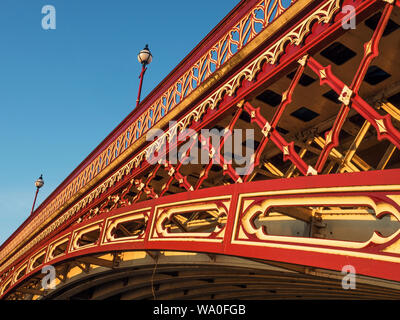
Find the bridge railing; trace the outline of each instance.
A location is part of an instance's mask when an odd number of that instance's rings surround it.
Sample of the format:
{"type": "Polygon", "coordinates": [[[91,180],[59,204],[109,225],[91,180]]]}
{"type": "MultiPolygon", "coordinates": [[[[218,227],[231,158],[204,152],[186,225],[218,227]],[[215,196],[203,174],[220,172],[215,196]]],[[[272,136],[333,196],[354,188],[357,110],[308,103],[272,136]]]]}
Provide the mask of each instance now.
{"type": "Polygon", "coordinates": [[[73,197],[84,188],[89,186],[99,174],[104,172],[109,166],[146,133],[211,76],[276,19],[298,0],[264,0],[262,1],[242,1],[189,55],[176,69],[176,74],[171,74],[171,78],[164,80],[143,102],[139,109],[134,111],[104,140],[53,193],[35,212],[3,245],[0,250],[0,258],[1,262],[20,244],[25,240],[47,220],[73,197]],[[178,68],[184,70],[179,73],[178,68]]]}

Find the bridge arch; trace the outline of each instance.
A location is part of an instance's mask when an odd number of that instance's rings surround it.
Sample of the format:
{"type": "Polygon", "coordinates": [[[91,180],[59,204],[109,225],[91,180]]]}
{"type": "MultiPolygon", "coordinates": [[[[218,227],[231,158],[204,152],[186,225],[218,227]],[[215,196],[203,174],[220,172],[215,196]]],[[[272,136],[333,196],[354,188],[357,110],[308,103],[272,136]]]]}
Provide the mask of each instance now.
{"type": "MultiPolygon", "coordinates": [[[[19,263],[2,288],[2,294],[12,298],[13,292],[30,292],[19,287],[37,276],[45,265],[56,265],[60,279],[66,280],[61,269],[72,262],[78,269],[89,272],[92,265],[113,269],[119,251],[129,256],[128,252],[142,252],[151,257],[153,252],[189,252],[196,256],[217,256],[243,262],[253,259],[274,265],[281,263],[293,270],[296,265],[308,270],[318,269],[336,273],[336,279],[345,265],[353,265],[361,277],[380,278],[384,281],[400,281],[397,271],[398,260],[394,255],[400,236],[400,208],[396,201],[400,194],[400,187],[397,183],[395,175],[388,171],[384,173],[372,172],[347,174],[352,183],[336,175],[298,178],[290,181],[278,180],[271,182],[267,188],[262,181],[243,184],[246,188],[239,188],[235,185],[205,189],[192,192],[168,196],[118,208],[84,221],[77,222],[41,246],[19,263]],[[353,230],[351,239],[341,239],[336,223],[347,223],[347,228],[353,230]],[[326,206],[325,214],[315,220],[311,208],[326,206]],[[285,221],[286,229],[278,228],[273,223],[285,221]],[[361,179],[367,179],[376,183],[372,186],[366,186],[361,179]],[[98,258],[111,253],[115,254],[113,259],[98,258]],[[299,229],[307,232],[298,236],[299,229]],[[325,238],[320,237],[325,231],[325,238]],[[86,262],[87,266],[78,264],[86,262]]],[[[195,258],[192,265],[198,265],[195,258]]],[[[394,282],[388,286],[398,286],[394,282]]],[[[231,264],[226,262],[225,269],[231,264]]]]}

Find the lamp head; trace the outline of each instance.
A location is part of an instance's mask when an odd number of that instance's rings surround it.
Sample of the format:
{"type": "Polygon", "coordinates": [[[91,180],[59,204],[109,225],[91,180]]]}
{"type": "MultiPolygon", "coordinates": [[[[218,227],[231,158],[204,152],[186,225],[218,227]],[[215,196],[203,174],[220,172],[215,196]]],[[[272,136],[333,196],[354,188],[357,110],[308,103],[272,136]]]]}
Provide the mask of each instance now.
{"type": "Polygon", "coordinates": [[[42,175],[35,181],[35,186],[39,189],[44,185],[44,181],[42,175]]]}
{"type": "Polygon", "coordinates": [[[145,48],[139,52],[138,56],[138,60],[142,65],[146,65],[151,63],[152,61],[152,55],[149,49],[147,43],[145,47],[145,48]]]}

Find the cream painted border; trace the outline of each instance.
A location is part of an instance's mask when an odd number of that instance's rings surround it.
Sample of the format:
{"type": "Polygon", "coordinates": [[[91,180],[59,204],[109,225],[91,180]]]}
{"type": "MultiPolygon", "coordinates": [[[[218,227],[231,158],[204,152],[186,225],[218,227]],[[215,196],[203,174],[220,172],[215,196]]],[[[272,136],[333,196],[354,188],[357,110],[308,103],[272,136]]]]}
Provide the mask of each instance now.
{"type": "Polygon", "coordinates": [[[29,258],[28,271],[29,272],[31,272],[33,269],[34,271],[33,264],[37,258],[38,259],[43,253],[44,255],[43,264],[46,260],[47,246],[46,246],[44,247],[43,247],[37,251],[29,258]]]}
{"type": "Polygon", "coordinates": [[[376,260],[391,262],[400,263],[400,257],[396,257],[384,255],[371,254],[367,253],[352,251],[348,251],[333,249],[300,246],[298,245],[275,244],[271,243],[264,243],[245,241],[235,241],[234,244],[237,244],[249,246],[257,246],[273,248],[287,249],[300,251],[313,252],[338,255],[345,256],[350,256],[360,258],[376,260]]]}
{"type": "Polygon", "coordinates": [[[98,220],[98,221],[88,224],[77,229],[72,231],[71,239],[69,248],[67,252],[70,253],[75,252],[93,247],[97,246],[100,244],[102,229],[101,224],[105,221],[103,220],[98,220]],[[74,243],[75,243],[77,239],[76,238],[81,236],[81,232],[86,231],[86,228],[88,232],[98,229],[100,230],[100,233],[97,245],[96,243],[83,246],[82,247],[74,248],[74,243]]]}
{"type": "Polygon", "coordinates": [[[29,271],[29,267],[28,262],[30,261],[28,261],[24,263],[14,272],[13,277],[13,283],[16,283],[18,281],[17,278],[18,274],[26,267],[26,270],[24,275],[26,275],[29,271]]]}
{"type": "Polygon", "coordinates": [[[236,214],[234,226],[231,241],[234,241],[234,236],[236,232],[239,215],[240,203],[243,197],[249,197],[268,196],[285,195],[306,194],[315,193],[313,194],[320,193],[320,194],[327,193],[352,192],[357,191],[357,192],[376,191],[400,191],[400,185],[379,185],[377,186],[362,186],[340,187],[330,187],[320,188],[285,190],[273,191],[249,193],[244,193],[239,195],[238,200],[238,205],[236,209],[236,214]]]}
{"type": "MultiPolygon", "coordinates": [[[[113,216],[111,216],[105,219],[103,228],[104,230],[102,237],[101,244],[101,246],[117,244],[131,242],[142,242],[146,239],[145,238],[141,239],[130,239],[118,240],[110,242],[105,242],[105,239],[108,226],[108,222],[115,219],[133,214],[137,214],[141,213],[144,215],[148,214],[147,215],[147,216],[149,220],[151,215],[151,207],[147,207],[142,209],[138,209],[126,212],[113,216]]],[[[147,224],[146,227],[147,229],[147,224]]]]}
{"type": "MultiPolygon", "coordinates": [[[[332,187],[307,189],[285,190],[249,193],[240,194],[238,198],[235,220],[231,239],[231,243],[249,246],[257,246],[305,251],[350,256],[362,258],[367,258],[377,260],[393,262],[400,262],[400,258],[388,256],[351,251],[346,251],[338,249],[333,249],[314,247],[286,244],[262,242],[235,240],[235,237],[237,233],[242,199],[250,197],[284,195],[307,194],[311,193],[315,194],[347,192],[376,191],[386,191],[391,192],[396,191],[400,191],[400,185],[380,185],[376,186],[363,186],[341,187],[332,187]]],[[[282,236],[280,241],[285,242],[290,242],[290,237],[284,237],[282,236]]],[[[304,243],[305,238],[296,238],[301,240],[304,243]]],[[[332,246],[333,242],[330,242],[330,246],[332,246]]],[[[292,241],[296,243],[300,241],[292,241]]],[[[271,236],[277,238],[277,236],[271,236]]]]}
{"type": "Polygon", "coordinates": [[[215,242],[222,243],[224,238],[216,239],[193,238],[183,238],[179,237],[173,238],[175,237],[167,238],[153,238],[154,227],[157,219],[159,218],[160,209],[177,205],[193,204],[201,202],[207,202],[215,200],[228,200],[232,205],[232,195],[223,195],[225,196],[210,197],[192,200],[187,200],[179,202],[169,203],[155,206],[153,214],[153,218],[149,236],[148,241],[180,241],[203,242],[215,242]]]}
{"type": "Polygon", "coordinates": [[[68,252],[69,252],[69,248],[67,245],[66,251],[63,253],[55,257],[50,257],[51,253],[51,251],[55,248],[53,247],[63,243],[64,243],[63,239],[64,240],[68,240],[66,241],[68,244],[71,239],[72,235],[73,234],[69,233],[67,234],[62,236],[55,240],[47,246],[47,251],[46,256],[45,263],[56,258],[62,257],[64,255],[68,252]]]}
{"type": "MultiPolygon", "coordinates": [[[[376,204],[370,197],[357,195],[353,196],[349,195],[341,197],[336,197],[328,195],[324,197],[311,196],[298,198],[279,198],[265,199],[264,201],[272,203],[266,207],[275,206],[283,206],[285,200],[293,200],[288,205],[329,206],[333,198],[338,199],[342,198],[346,201],[340,203],[339,206],[352,204],[355,205],[362,205],[370,207],[375,211],[378,217],[382,212],[386,212],[389,206],[397,211],[392,213],[400,222],[400,212],[387,203],[383,204],[376,204]],[[311,201],[312,205],[307,203],[311,201]]],[[[361,242],[338,240],[321,239],[315,238],[295,237],[259,234],[257,237],[262,241],[266,241],[289,242],[307,244],[331,246],[356,249],[360,249],[365,247],[371,243],[377,244],[381,244],[389,242],[400,234],[400,229],[390,236],[384,238],[375,233],[365,242],[361,242]]],[[[257,234],[262,231],[258,230],[254,230],[257,234]]],[[[246,229],[246,225],[242,223],[243,228],[246,229]]],[[[243,222],[244,217],[243,215],[242,220],[243,222]]]]}
{"type": "Polygon", "coordinates": [[[4,284],[1,288],[1,296],[3,295],[6,287],[10,284],[11,287],[13,284],[13,278],[15,277],[11,276],[13,277],[10,277],[8,281],[4,283],[4,284]]]}
{"type": "MultiPolygon", "coordinates": [[[[183,128],[189,124],[192,118],[199,119],[201,115],[209,106],[212,110],[222,98],[225,93],[232,95],[244,78],[252,80],[261,68],[264,61],[274,64],[279,55],[284,51],[284,45],[288,42],[299,45],[304,37],[310,30],[311,23],[315,21],[328,23],[336,11],[340,9],[340,0],[329,0],[324,3],[302,22],[293,29],[285,34],[273,45],[241,71],[210,96],[180,121],[177,125],[183,128]]],[[[115,181],[119,181],[125,173],[129,172],[141,162],[146,152],[160,147],[159,143],[154,143],[138,154],[124,166],[60,217],[13,256],[0,267],[0,273],[18,257],[44,238],[72,216],[79,210],[84,207],[100,194],[113,185],[115,181]]],[[[281,15],[278,19],[256,37],[252,42],[247,45],[237,54],[233,57],[239,61],[245,57],[246,50],[255,50],[257,46],[270,37],[288,21],[304,8],[304,3],[311,3],[311,0],[298,0],[293,7],[286,11],[286,15],[281,15]],[[277,23],[281,20],[282,24],[277,23]]],[[[7,253],[3,253],[13,246],[11,242],[0,254],[1,262],[17,248],[11,249],[7,253]]],[[[143,136],[133,145],[129,149],[128,155],[133,150],[136,144],[141,145],[143,136]]],[[[172,119],[175,112],[179,113],[185,107],[181,106],[169,114],[172,119]]],[[[54,215],[55,216],[63,210],[69,204],[65,203],[54,215]]],[[[166,118],[158,124],[162,127],[168,119],[166,118]]],[[[78,192],[77,197],[82,194],[86,189],[84,188],[78,192]]],[[[96,183],[92,180],[93,184],[89,183],[87,188],[91,187],[96,183]]],[[[210,78],[218,81],[218,75],[210,78]]],[[[208,84],[205,83],[203,89],[208,88],[208,84]]],[[[185,100],[190,104],[189,97],[185,100]]],[[[50,218],[43,223],[48,223],[50,218]]],[[[111,166],[109,170],[114,170],[111,166]]],[[[114,165],[117,166],[118,160],[114,165]]],[[[125,160],[120,157],[121,161],[125,160]]],[[[230,63],[233,63],[233,58],[230,63]]],[[[107,173],[105,169],[104,174],[107,173]]],[[[97,178],[100,179],[101,175],[97,178]]]]}

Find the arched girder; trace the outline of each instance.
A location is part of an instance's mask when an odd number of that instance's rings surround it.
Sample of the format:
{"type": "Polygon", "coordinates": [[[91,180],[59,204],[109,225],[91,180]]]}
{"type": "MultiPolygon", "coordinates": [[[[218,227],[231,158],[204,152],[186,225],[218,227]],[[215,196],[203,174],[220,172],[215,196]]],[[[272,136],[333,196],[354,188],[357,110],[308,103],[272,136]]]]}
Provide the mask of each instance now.
{"type": "Polygon", "coordinates": [[[304,177],[288,181],[278,180],[272,181],[266,186],[262,181],[242,184],[246,188],[239,188],[234,185],[213,188],[169,196],[115,209],[90,220],[75,224],[41,246],[30,256],[20,263],[2,287],[2,295],[7,294],[38,272],[46,265],[56,265],[73,260],[73,266],[87,273],[91,265],[99,265],[112,270],[119,265],[118,254],[111,260],[98,257],[107,253],[135,250],[146,251],[182,251],[233,256],[302,265],[341,272],[344,266],[353,265],[358,275],[396,281],[400,280],[397,272],[399,263],[397,244],[400,240],[400,210],[399,206],[400,190],[396,177],[399,170],[390,170],[385,172],[374,172],[346,174],[347,180],[343,180],[343,175],[304,177]],[[343,228],[352,232],[341,233],[343,228]],[[305,217],[309,213],[309,222],[305,217]]]}

